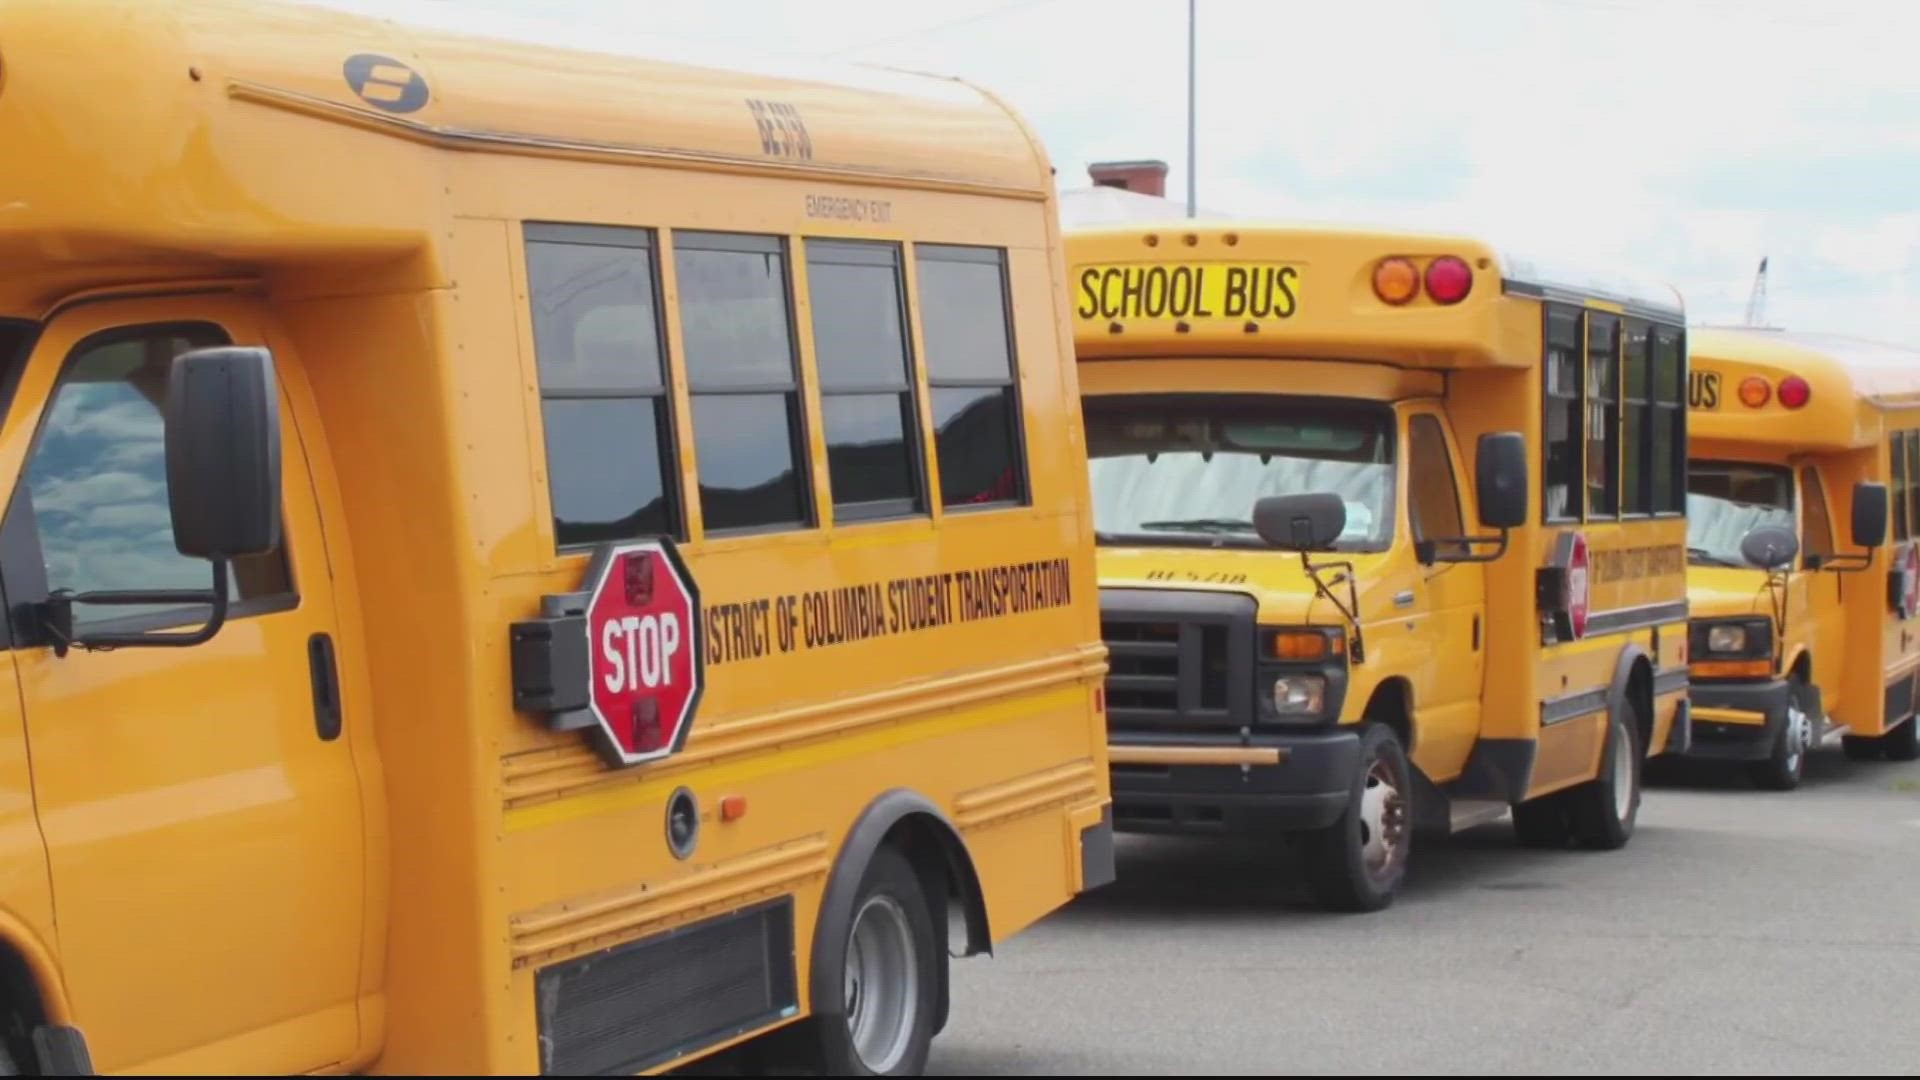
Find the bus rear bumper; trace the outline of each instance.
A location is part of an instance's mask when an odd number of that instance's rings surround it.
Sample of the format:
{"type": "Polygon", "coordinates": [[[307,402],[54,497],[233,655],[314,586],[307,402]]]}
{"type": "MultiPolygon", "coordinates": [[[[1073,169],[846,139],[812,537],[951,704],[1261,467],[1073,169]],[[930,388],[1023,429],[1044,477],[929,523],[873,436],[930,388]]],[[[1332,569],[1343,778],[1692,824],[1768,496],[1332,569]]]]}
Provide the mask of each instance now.
{"type": "Polygon", "coordinates": [[[1786,720],[1790,700],[1788,682],[1778,679],[1755,682],[1729,683],[1694,682],[1691,686],[1692,711],[1692,744],[1686,756],[1691,758],[1744,761],[1763,760],[1770,756],[1786,720]]]}
{"type": "Polygon", "coordinates": [[[1259,833],[1312,830],[1333,824],[1348,805],[1359,758],[1359,738],[1355,730],[1347,730],[1258,737],[1258,745],[1160,745],[1136,743],[1115,744],[1109,747],[1116,831],[1124,833],[1195,834],[1259,833]]]}

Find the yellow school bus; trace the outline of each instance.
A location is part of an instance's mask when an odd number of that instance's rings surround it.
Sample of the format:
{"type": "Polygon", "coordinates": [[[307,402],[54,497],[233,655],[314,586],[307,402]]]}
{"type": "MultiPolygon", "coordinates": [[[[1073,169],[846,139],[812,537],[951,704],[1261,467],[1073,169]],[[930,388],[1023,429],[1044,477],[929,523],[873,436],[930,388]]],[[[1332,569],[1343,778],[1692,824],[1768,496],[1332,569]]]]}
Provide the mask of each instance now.
{"type": "Polygon", "coordinates": [[[982,954],[1113,874],[1094,550],[1050,166],[1029,129],[990,95],[959,82],[867,71],[731,70],[415,29],[313,8],[224,0],[0,1],[0,351],[5,367],[0,577],[8,607],[0,713],[0,933],[7,1070],[206,1074],[655,1072],[747,1045],[762,1063],[886,1075],[918,1072],[948,1015],[948,955],[982,954]]]}
{"type": "Polygon", "coordinates": [[[1687,744],[1684,476],[1685,307],[1671,289],[1536,268],[1471,238],[1229,221],[1177,221],[1068,231],[1067,251],[1097,534],[1115,822],[1121,832],[1252,833],[1296,849],[1314,895],[1328,908],[1371,910],[1390,904],[1407,867],[1415,830],[1459,830],[1509,813],[1523,843],[1613,848],[1627,843],[1637,822],[1642,760],[1687,744]]]}
{"type": "Polygon", "coordinates": [[[1849,757],[1911,760],[1920,755],[1914,710],[1920,656],[1920,352],[1849,337],[1762,329],[1700,327],[1693,330],[1690,393],[1689,507],[1690,693],[1696,723],[1690,756],[1744,763],[1756,785],[1782,791],[1799,785],[1807,752],[1836,730],[1849,757]]]}

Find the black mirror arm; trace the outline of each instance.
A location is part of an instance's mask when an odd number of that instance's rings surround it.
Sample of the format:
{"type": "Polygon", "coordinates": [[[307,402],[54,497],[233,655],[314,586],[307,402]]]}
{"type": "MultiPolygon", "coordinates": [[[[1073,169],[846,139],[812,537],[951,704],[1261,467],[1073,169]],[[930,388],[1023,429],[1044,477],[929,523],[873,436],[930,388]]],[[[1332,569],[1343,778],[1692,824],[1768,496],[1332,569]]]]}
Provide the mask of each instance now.
{"type": "Polygon", "coordinates": [[[1303,550],[1299,553],[1303,568],[1312,582],[1318,595],[1324,597],[1338,610],[1348,623],[1351,631],[1349,642],[1349,662],[1356,664],[1365,662],[1365,650],[1362,626],[1359,617],[1358,593],[1352,563],[1344,562],[1317,564],[1311,560],[1309,553],[1303,550]],[[1332,592],[1321,576],[1321,570],[1341,569],[1347,586],[1348,601],[1344,603],[1332,592]]]}
{"type": "Polygon", "coordinates": [[[1809,569],[1839,573],[1861,572],[1870,568],[1873,556],[1873,548],[1860,552],[1849,552],[1809,555],[1806,560],[1809,569]]]}
{"type": "Polygon", "coordinates": [[[49,636],[56,656],[63,657],[74,646],[89,650],[104,650],[119,647],[184,647],[202,644],[214,637],[223,625],[229,611],[228,564],[225,559],[214,559],[212,588],[208,590],[131,590],[76,593],[56,589],[42,605],[41,621],[49,636]],[[182,632],[101,633],[74,637],[72,607],[77,603],[124,606],[210,604],[212,609],[207,622],[197,630],[182,632]]]}
{"type": "Polygon", "coordinates": [[[1416,556],[1421,564],[1430,565],[1437,563],[1480,563],[1496,561],[1507,552],[1511,529],[1502,528],[1497,536],[1474,536],[1448,537],[1415,541],[1416,556]],[[1467,552],[1442,554],[1439,550],[1440,544],[1460,544],[1470,548],[1467,552]],[[1472,551],[1473,545],[1494,545],[1491,552],[1477,554],[1472,551]]]}

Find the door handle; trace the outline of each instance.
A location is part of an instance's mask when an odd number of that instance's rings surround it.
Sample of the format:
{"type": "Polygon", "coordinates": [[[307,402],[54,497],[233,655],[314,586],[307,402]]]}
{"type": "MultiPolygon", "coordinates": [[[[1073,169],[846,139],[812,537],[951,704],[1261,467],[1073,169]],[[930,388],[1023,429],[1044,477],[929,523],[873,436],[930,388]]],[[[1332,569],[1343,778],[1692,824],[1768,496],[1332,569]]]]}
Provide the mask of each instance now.
{"type": "Polygon", "coordinates": [[[322,632],[313,634],[309,641],[309,662],[317,733],[322,741],[331,741],[338,737],[343,727],[333,646],[328,634],[322,632]]]}

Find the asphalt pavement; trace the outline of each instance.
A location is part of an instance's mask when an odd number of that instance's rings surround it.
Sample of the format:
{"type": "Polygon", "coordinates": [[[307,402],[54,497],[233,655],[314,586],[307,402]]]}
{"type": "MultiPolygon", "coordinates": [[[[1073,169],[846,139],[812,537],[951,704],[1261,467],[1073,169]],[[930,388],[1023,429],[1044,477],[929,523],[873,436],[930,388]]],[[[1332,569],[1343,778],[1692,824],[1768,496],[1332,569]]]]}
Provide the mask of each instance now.
{"type": "Polygon", "coordinates": [[[1518,847],[1505,820],[1440,840],[1420,838],[1404,890],[1383,913],[1343,915],[1314,910],[1286,860],[1250,843],[1122,837],[1118,880],[1003,944],[996,954],[954,964],[954,1019],[935,1043],[929,1071],[940,1074],[1600,1073],[1661,1075],[1714,1073],[1915,1073],[1920,1070],[1920,763],[1853,763],[1832,741],[1812,754],[1803,786],[1785,794],[1753,790],[1739,774],[1690,767],[1649,779],[1635,837],[1619,852],[1546,852],[1518,847]]]}

